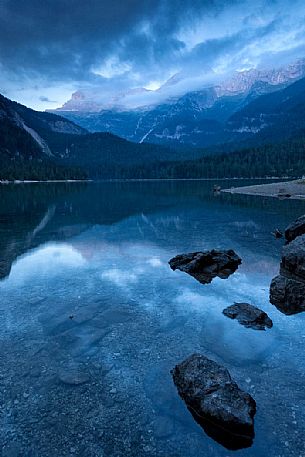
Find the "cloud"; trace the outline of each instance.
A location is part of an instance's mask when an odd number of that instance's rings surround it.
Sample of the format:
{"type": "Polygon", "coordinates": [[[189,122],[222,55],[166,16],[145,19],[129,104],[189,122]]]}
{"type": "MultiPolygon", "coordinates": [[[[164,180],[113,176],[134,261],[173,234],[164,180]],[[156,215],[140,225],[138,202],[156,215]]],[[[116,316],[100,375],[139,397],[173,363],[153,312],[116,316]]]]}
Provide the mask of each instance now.
{"type": "Polygon", "coordinates": [[[48,98],[49,97],[44,96],[40,96],[39,99],[41,102],[54,103],[58,103],[55,101],[53,101],[48,98]]]}
{"type": "Polygon", "coordinates": [[[29,0],[23,4],[17,0],[0,0],[0,86],[11,97],[40,107],[62,102],[78,89],[92,92],[95,96],[109,94],[110,99],[115,93],[126,91],[136,87],[156,89],[177,72],[180,76],[179,84],[167,86],[160,92],[138,96],[139,101],[163,99],[167,96],[178,94],[209,84],[216,78],[223,77],[240,68],[265,65],[275,65],[304,56],[305,40],[305,4],[297,0],[292,7],[288,0],[229,1],[213,0],[89,0],[85,2],[78,0],[29,0]],[[42,89],[44,94],[50,101],[41,99],[42,89]]]}

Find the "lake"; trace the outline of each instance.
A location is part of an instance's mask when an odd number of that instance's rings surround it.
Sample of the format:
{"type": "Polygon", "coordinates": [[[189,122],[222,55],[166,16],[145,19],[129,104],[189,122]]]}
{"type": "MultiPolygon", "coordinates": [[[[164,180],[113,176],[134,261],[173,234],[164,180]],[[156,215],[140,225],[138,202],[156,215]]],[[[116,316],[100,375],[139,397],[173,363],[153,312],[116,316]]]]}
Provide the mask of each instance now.
{"type": "MultiPolygon", "coordinates": [[[[305,403],[305,314],[286,316],[269,303],[269,284],[278,271],[283,240],[276,240],[271,233],[276,228],[283,230],[292,220],[305,213],[305,202],[226,194],[212,195],[213,181],[50,183],[2,186],[0,190],[0,340],[0,408],[2,457],[117,456],[210,457],[236,455],[245,456],[304,457],[305,403]],[[176,364],[194,352],[204,354],[228,368],[234,380],[256,400],[255,437],[252,447],[232,452],[205,433],[195,421],[178,394],[170,372],[176,364]],[[242,259],[242,265],[226,280],[215,278],[211,284],[203,285],[184,273],[169,269],[168,261],[177,254],[213,248],[234,249],[242,259]],[[273,328],[263,331],[248,329],[222,315],[223,309],[235,302],[248,302],[266,311],[273,321],[273,328]]],[[[251,181],[221,182],[222,187],[246,185],[251,181]]]]}

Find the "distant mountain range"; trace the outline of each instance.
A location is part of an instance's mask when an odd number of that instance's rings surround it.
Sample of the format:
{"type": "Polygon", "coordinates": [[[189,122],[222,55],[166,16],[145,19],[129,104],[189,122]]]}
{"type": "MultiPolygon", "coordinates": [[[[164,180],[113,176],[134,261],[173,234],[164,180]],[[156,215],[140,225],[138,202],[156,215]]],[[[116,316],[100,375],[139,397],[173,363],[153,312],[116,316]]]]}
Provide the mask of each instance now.
{"type": "MultiPolygon", "coordinates": [[[[305,89],[305,61],[300,62],[285,69],[267,72],[250,71],[240,73],[223,85],[185,94],[181,97],[156,106],[127,111],[115,109],[98,112],[75,112],[57,111],[64,116],[52,113],[35,111],[0,95],[0,179],[65,179],[91,177],[95,178],[148,177],[200,177],[227,176],[247,176],[284,175],[287,167],[287,175],[295,176],[304,175],[305,89]],[[223,153],[243,151],[229,158],[223,153]]],[[[175,84],[175,79],[167,84],[175,84]]]]}
{"type": "MultiPolygon", "coordinates": [[[[141,143],[145,142],[170,146],[177,148],[194,147],[206,148],[223,144],[243,147],[247,144],[258,144],[268,141],[273,141],[276,135],[280,135],[279,140],[295,133],[304,123],[301,106],[297,107],[299,120],[291,114],[300,102],[299,97],[303,90],[305,73],[305,60],[300,60],[284,68],[266,71],[254,69],[236,73],[232,78],[217,85],[167,100],[161,104],[145,106],[135,109],[126,109],[122,104],[126,94],[108,103],[108,109],[91,99],[86,99],[86,94],[75,93],[71,100],[58,110],[61,115],[92,132],[107,131],[134,142],[141,143]],[[290,105],[281,102],[287,97],[290,97],[290,105]],[[284,118],[289,120],[282,126],[284,118]],[[251,113],[251,118],[247,113],[251,113]]],[[[166,84],[178,84],[179,74],[166,84]]]]}
{"type": "Polygon", "coordinates": [[[62,117],[51,113],[38,112],[10,100],[0,94],[0,178],[22,178],[26,179],[45,178],[62,178],[83,177],[88,174],[93,177],[101,172],[105,175],[105,169],[114,165],[130,165],[183,158],[182,154],[168,148],[147,144],[134,144],[109,133],[90,133],[85,129],[62,117]]]}

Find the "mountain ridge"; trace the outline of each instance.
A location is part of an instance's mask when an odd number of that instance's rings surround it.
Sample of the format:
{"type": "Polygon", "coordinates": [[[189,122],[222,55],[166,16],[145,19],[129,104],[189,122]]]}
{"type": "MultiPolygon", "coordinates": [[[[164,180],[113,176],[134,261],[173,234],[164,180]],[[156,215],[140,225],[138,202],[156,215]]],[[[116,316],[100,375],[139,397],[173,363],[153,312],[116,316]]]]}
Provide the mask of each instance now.
{"type": "Polygon", "coordinates": [[[25,180],[31,178],[36,179],[39,175],[63,178],[70,177],[75,178],[98,174],[100,170],[114,164],[129,165],[152,162],[158,160],[172,160],[181,157],[177,152],[168,148],[147,144],[134,144],[110,133],[90,133],[85,129],[78,126],[74,123],[60,116],[50,113],[35,111],[0,95],[0,156],[1,162],[0,179],[11,177],[18,179],[22,174],[25,180]]]}
{"type": "MultiPolygon", "coordinates": [[[[214,93],[214,97],[209,102],[204,104],[203,108],[208,108],[212,106],[216,99],[227,96],[232,96],[249,92],[254,84],[257,82],[267,83],[271,86],[276,86],[289,84],[304,76],[305,76],[305,59],[298,59],[298,60],[285,66],[269,69],[260,69],[252,68],[245,70],[236,71],[229,77],[224,77],[218,82],[207,84],[203,84],[202,87],[191,91],[186,90],[182,93],[167,95],[165,90],[169,87],[177,87],[185,78],[182,74],[178,73],[174,75],[156,90],[150,90],[143,87],[134,88],[115,94],[111,93],[107,98],[104,93],[101,98],[96,90],[85,89],[74,92],[71,97],[63,106],[51,111],[56,112],[64,111],[97,112],[106,110],[131,111],[143,110],[148,111],[152,111],[156,106],[175,103],[188,94],[195,93],[214,93]],[[132,108],[128,104],[128,98],[142,94],[147,93],[147,99],[132,108]],[[163,100],[158,102],[149,101],[156,93],[160,94],[164,93],[163,100]]],[[[216,73],[214,78],[219,79],[216,73]]]]}
{"type": "MultiPolygon", "coordinates": [[[[208,148],[216,145],[242,142],[247,139],[252,142],[262,143],[274,138],[275,134],[271,132],[272,125],[275,131],[279,131],[279,127],[274,121],[276,117],[280,120],[275,107],[275,100],[284,96],[292,97],[290,102],[292,111],[296,109],[296,102],[301,105],[298,110],[300,119],[298,128],[302,127],[305,120],[302,114],[303,99],[300,95],[305,91],[305,87],[298,94],[295,88],[303,85],[304,77],[287,85],[278,76],[274,76],[275,80],[280,83],[274,86],[266,81],[255,81],[250,90],[241,94],[217,96],[215,88],[203,91],[187,93],[174,102],[162,104],[151,110],[129,111],[103,111],[99,113],[74,113],[64,112],[60,114],[92,131],[109,131],[128,140],[140,143],[146,142],[178,148],[184,147],[203,148],[208,148]],[[267,120],[266,113],[260,112],[260,104],[265,107],[269,100],[272,100],[272,106],[275,110],[273,122],[270,113],[267,123],[259,122],[260,114],[267,120]],[[247,107],[252,108],[256,122],[244,122],[239,114],[247,111],[247,107]]],[[[286,113],[289,123],[284,125],[280,132],[280,139],[287,137],[291,134],[291,130],[296,131],[297,127],[296,119],[292,122],[292,114],[286,113]]]]}

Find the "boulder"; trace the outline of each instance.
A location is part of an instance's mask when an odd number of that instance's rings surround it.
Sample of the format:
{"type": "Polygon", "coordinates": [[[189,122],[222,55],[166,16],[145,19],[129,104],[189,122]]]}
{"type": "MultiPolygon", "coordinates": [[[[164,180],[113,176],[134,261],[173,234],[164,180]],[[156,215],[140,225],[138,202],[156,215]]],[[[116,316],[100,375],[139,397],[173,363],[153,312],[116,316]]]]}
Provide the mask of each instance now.
{"type": "Polygon", "coordinates": [[[284,246],[282,253],[282,258],[280,266],[280,273],[284,276],[297,280],[301,280],[305,281],[305,234],[296,238],[288,244],[284,246]]]}
{"type": "Polygon", "coordinates": [[[283,247],[282,256],[280,267],[280,274],[273,279],[270,286],[270,302],[278,308],[282,312],[287,315],[291,315],[305,311],[305,235],[298,236],[283,247]]]}
{"type": "Polygon", "coordinates": [[[305,311],[305,283],[301,281],[289,278],[282,275],[278,275],[272,280],[270,288],[270,302],[277,307],[278,310],[287,315],[291,315],[299,313],[305,311]]]}
{"type": "Polygon", "coordinates": [[[265,312],[258,308],[250,304],[246,303],[236,303],[230,306],[223,310],[223,314],[228,317],[232,319],[237,319],[239,323],[247,328],[250,328],[258,330],[264,330],[267,328],[271,328],[273,325],[272,321],[265,312]]]}
{"type": "Polygon", "coordinates": [[[251,446],[254,435],[254,416],[256,412],[256,404],[254,399],[250,395],[239,388],[237,384],[233,381],[228,370],[224,367],[202,355],[198,354],[193,354],[181,363],[177,365],[172,371],[173,379],[179,394],[196,420],[207,432],[212,437],[229,449],[237,449],[251,446]]]}
{"type": "Polygon", "coordinates": [[[292,241],[297,237],[305,234],[305,215],[303,215],[293,222],[286,228],[285,233],[285,237],[288,243],[292,241]]]}
{"type": "Polygon", "coordinates": [[[210,251],[197,252],[178,255],[170,260],[169,264],[172,270],[178,269],[190,275],[203,284],[209,283],[217,276],[223,279],[228,278],[231,274],[235,272],[238,267],[241,263],[241,258],[232,250],[212,250],[210,251]]]}

